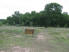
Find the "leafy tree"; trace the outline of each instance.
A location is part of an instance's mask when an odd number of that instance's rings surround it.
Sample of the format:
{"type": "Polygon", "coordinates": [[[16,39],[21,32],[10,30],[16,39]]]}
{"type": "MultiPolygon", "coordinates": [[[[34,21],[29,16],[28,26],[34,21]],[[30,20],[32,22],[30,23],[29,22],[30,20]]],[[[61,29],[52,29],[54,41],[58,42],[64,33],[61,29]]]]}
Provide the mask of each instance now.
{"type": "Polygon", "coordinates": [[[11,16],[10,16],[6,18],[8,19],[7,20],[8,24],[13,25],[13,20],[11,16]]]}
{"type": "Polygon", "coordinates": [[[12,14],[13,21],[14,19],[15,24],[20,24],[20,15],[19,11],[15,11],[13,15],[12,14]]]}
{"type": "Polygon", "coordinates": [[[44,11],[44,16],[45,14],[44,20],[45,18],[45,24],[46,22],[45,26],[56,26],[58,24],[59,20],[60,17],[61,19],[62,13],[61,15],[62,11],[62,6],[60,4],[54,3],[50,3],[46,5],[44,11]]]}
{"type": "Polygon", "coordinates": [[[48,14],[50,14],[55,13],[53,14],[57,13],[57,14],[62,12],[62,8],[63,8],[60,4],[54,3],[50,3],[46,5],[44,11],[48,14]]]}

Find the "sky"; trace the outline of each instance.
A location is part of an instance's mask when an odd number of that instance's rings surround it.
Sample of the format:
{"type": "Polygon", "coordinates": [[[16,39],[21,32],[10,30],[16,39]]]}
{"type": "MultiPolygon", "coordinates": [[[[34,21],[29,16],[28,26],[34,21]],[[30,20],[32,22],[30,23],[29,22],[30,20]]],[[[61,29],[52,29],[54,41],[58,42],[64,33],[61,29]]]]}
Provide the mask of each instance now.
{"type": "Polygon", "coordinates": [[[12,15],[13,13],[14,15],[14,11],[19,11],[20,13],[24,13],[34,11],[39,12],[43,10],[44,10],[45,5],[52,2],[55,2],[63,6],[63,12],[68,12],[69,14],[69,5],[68,7],[69,3],[69,0],[0,0],[0,19],[6,19],[7,17],[12,15]]]}

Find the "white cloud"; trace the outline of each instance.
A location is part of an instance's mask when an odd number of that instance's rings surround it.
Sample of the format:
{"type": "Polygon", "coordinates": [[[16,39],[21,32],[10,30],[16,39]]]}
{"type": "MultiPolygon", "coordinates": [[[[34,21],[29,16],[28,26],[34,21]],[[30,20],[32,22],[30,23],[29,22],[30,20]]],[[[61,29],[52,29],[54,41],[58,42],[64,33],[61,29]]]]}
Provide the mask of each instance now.
{"type": "Polygon", "coordinates": [[[68,3],[69,5],[68,0],[0,0],[0,19],[5,18],[8,16],[12,15],[14,12],[15,11],[20,11],[22,13],[34,11],[34,10],[38,12],[44,9],[45,5],[52,2],[56,2],[60,4],[65,8],[62,10],[68,12],[69,11],[68,8],[69,8],[68,5],[68,3]]]}

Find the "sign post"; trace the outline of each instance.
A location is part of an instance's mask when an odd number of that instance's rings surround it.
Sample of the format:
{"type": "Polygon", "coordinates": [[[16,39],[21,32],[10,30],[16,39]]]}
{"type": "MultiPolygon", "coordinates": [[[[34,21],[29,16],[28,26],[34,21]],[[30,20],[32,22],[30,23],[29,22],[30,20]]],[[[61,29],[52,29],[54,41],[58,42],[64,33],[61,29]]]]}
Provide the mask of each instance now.
{"type": "Polygon", "coordinates": [[[32,34],[33,36],[34,32],[34,29],[25,29],[25,34],[32,34]]]}

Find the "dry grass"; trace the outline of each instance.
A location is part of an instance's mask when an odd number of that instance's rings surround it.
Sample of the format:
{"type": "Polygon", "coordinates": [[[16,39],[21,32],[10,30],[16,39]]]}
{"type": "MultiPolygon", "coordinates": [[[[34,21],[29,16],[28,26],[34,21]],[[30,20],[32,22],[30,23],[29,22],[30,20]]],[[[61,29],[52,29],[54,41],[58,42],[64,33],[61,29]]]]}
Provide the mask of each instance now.
{"type": "Polygon", "coordinates": [[[0,29],[0,52],[69,52],[69,28],[52,28],[48,27],[50,28],[37,27],[23,27],[9,26],[1,26],[0,29]],[[35,34],[34,32],[33,36],[28,36],[31,34],[24,34],[24,32],[25,28],[34,28],[35,30],[35,34]]]}

